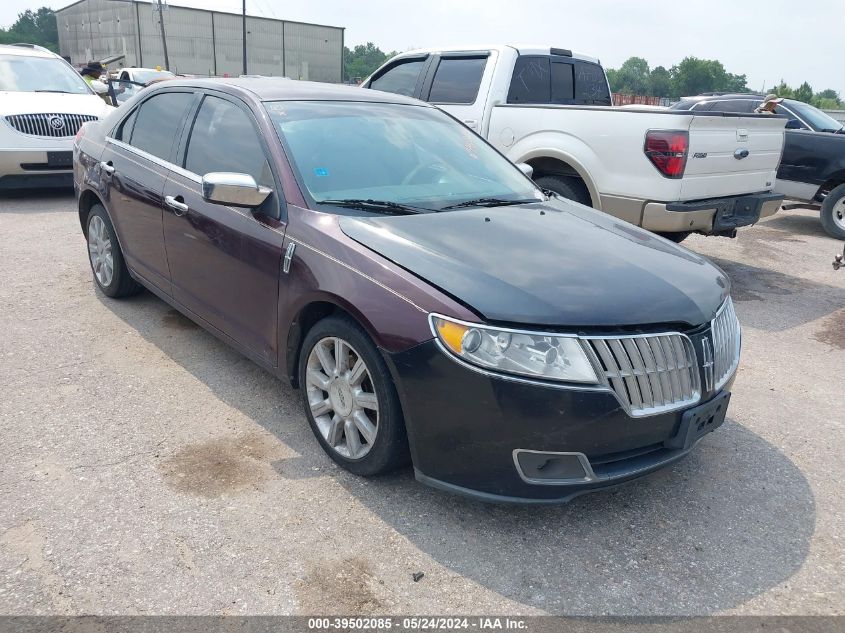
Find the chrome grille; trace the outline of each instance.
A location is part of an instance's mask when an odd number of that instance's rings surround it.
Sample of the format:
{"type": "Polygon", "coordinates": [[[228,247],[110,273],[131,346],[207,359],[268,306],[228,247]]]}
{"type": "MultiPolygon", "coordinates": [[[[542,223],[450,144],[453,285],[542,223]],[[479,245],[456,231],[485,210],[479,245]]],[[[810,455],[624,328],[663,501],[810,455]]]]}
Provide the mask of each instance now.
{"type": "Polygon", "coordinates": [[[730,298],[728,298],[711,323],[711,331],[713,346],[713,374],[715,382],[714,390],[718,390],[724,385],[736,369],[738,365],[740,353],[741,337],[740,325],[730,298]]]}
{"type": "Polygon", "coordinates": [[[630,414],[635,417],[647,416],[680,408],[697,402],[701,395],[699,372],[693,345],[687,336],[677,333],[612,337],[593,337],[584,339],[594,356],[594,361],[605,384],[612,389],[630,414]]]}
{"type": "Polygon", "coordinates": [[[16,131],[29,135],[47,137],[71,137],[76,135],[83,123],[97,120],[98,117],[89,115],[67,114],[56,113],[52,114],[22,114],[5,116],[6,120],[16,131]]]}

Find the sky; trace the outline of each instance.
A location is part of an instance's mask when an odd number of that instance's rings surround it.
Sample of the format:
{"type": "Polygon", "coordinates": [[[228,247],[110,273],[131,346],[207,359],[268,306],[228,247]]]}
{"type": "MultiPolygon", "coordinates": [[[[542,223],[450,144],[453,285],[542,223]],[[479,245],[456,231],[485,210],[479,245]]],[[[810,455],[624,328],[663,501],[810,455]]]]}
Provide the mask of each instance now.
{"type": "MultiPolygon", "coordinates": [[[[749,89],[758,90],[771,87],[782,79],[794,87],[807,80],[815,91],[833,87],[845,98],[845,70],[834,28],[845,16],[845,0],[806,0],[798,4],[791,0],[707,0],[695,2],[671,2],[652,0],[358,0],[247,0],[248,14],[346,27],[346,46],[373,42],[385,51],[425,47],[479,44],[534,44],[567,48],[599,57],[606,67],[618,68],[629,56],[644,57],[652,67],[660,65],[669,68],[687,56],[721,60],[728,72],[747,75],[749,89]]],[[[60,9],[72,0],[1,0],[0,5],[0,26],[10,26],[19,12],[45,5],[60,9]]],[[[171,4],[237,12],[242,8],[240,0],[174,0],[171,4]]]]}

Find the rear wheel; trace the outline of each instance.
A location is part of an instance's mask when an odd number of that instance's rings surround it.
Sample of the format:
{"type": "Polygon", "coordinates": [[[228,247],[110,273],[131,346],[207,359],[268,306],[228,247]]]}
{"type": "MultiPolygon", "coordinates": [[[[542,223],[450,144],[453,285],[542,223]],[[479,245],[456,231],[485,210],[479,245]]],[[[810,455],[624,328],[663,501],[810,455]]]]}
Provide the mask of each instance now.
{"type": "Polygon", "coordinates": [[[90,210],[87,221],[87,238],[89,259],[95,282],[102,292],[109,297],[118,298],[135,294],[141,289],[140,285],[131,278],[127,268],[113,227],[107,213],[102,205],[94,204],[90,210]]]}
{"type": "Polygon", "coordinates": [[[534,181],[538,186],[544,189],[549,190],[563,197],[587,206],[592,206],[590,194],[585,184],[579,179],[574,177],[545,175],[537,178],[534,181]]]}
{"type": "Polygon", "coordinates": [[[329,316],[315,324],[305,337],[299,359],[299,380],[307,417],[318,442],[333,460],[351,472],[365,476],[383,474],[406,464],[410,460],[403,417],[397,394],[385,362],[367,334],[348,317],[329,316]]]}
{"type": "Polygon", "coordinates": [[[658,232],[657,234],[664,238],[676,243],[680,243],[692,234],[690,231],[683,231],[681,232],[658,232]]]}
{"type": "Polygon", "coordinates": [[[830,236],[838,239],[845,240],[845,184],[841,184],[833,189],[826,197],[821,208],[821,222],[824,229],[830,236]]]}

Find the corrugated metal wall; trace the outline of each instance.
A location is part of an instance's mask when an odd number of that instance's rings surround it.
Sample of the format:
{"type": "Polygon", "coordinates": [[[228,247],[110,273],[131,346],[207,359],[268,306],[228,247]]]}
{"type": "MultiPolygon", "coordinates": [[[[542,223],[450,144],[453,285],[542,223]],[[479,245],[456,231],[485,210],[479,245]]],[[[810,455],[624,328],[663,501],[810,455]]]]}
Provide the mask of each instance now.
{"type": "MultiPolygon", "coordinates": [[[[164,67],[164,60],[157,13],[149,3],[102,0],[83,0],[57,12],[61,54],[70,56],[74,64],[122,53],[127,55],[123,66],[164,67]]],[[[341,28],[252,17],[247,17],[248,73],[327,82],[340,82],[342,77],[343,32],[341,28]]],[[[236,76],[242,73],[242,18],[237,15],[171,6],[164,11],[170,69],[179,73],[203,75],[236,76]]]]}

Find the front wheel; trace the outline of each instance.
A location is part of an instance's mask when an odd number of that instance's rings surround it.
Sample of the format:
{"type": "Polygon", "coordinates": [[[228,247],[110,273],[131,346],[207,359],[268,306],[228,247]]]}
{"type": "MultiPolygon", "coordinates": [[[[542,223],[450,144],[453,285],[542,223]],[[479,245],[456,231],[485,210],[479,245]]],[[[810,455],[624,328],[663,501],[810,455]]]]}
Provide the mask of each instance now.
{"type": "Polygon", "coordinates": [[[319,321],[306,335],[299,357],[299,381],[308,420],[320,445],[334,461],[355,474],[367,476],[386,473],[408,463],[409,455],[402,411],[396,391],[384,360],[366,333],[349,318],[332,316],[319,321]]]}
{"type": "Polygon", "coordinates": [[[845,240],[845,184],[841,184],[833,189],[826,197],[821,208],[821,222],[824,229],[829,235],[837,239],[845,240]]]}

